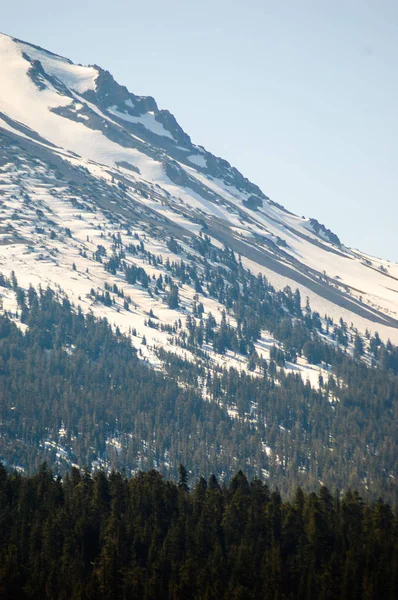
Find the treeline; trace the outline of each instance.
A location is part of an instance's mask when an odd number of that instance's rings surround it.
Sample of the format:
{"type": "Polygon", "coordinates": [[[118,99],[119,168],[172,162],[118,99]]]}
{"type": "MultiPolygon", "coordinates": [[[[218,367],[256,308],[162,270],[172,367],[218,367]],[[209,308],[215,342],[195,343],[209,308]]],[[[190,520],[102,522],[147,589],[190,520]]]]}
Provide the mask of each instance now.
{"type": "MultiPolygon", "coordinates": [[[[354,359],[362,358],[365,350],[364,340],[355,328],[350,327],[341,319],[337,322],[325,315],[323,320],[318,312],[312,311],[308,302],[303,311],[301,298],[298,288],[293,292],[288,285],[282,290],[276,291],[264,275],[253,275],[245,268],[232,250],[226,247],[221,250],[213,246],[208,235],[191,239],[191,247],[198,255],[185,250],[171,237],[167,243],[169,249],[185,258],[178,261],[163,260],[163,256],[156,256],[145,248],[144,242],[135,234],[137,243],[124,244],[120,233],[112,236],[112,254],[104,265],[106,271],[123,276],[128,284],[139,283],[152,295],[164,300],[171,309],[179,309],[178,285],[191,285],[196,293],[213,298],[225,306],[227,312],[235,317],[237,327],[231,327],[226,318],[226,313],[219,324],[210,313],[202,321],[201,302],[193,308],[191,318],[188,324],[189,335],[182,334],[178,339],[178,344],[201,357],[202,343],[211,343],[215,352],[222,354],[229,350],[249,357],[253,368],[258,360],[254,346],[264,329],[270,332],[284,347],[280,352],[280,366],[284,365],[285,361],[296,362],[298,357],[303,356],[312,364],[326,363],[334,367],[346,359],[348,346],[352,346],[354,359]],[[137,256],[152,265],[164,269],[164,275],[150,277],[143,267],[125,263],[126,254],[137,256]]],[[[366,332],[367,350],[373,366],[377,366],[388,372],[398,374],[398,348],[389,341],[385,344],[376,332],[373,336],[366,332]]],[[[107,254],[104,246],[99,245],[92,257],[102,263],[107,254]]],[[[111,297],[107,294],[96,298],[111,306],[111,297]]]]}
{"type": "Polygon", "coordinates": [[[298,487],[289,500],[283,500],[277,488],[272,491],[257,478],[250,481],[240,470],[231,480],[229,486],[221,485],[213,474],[207,482],[202,476],[189,492],[186,469],[180,465],[178,483],[164,480],[157,471],[140,472],[130,480],[116,471],[106,475],[102,470],[92,475],[74,468],[62,479],[54,476],[44,463],[32,478],[9,473],[0,465],[0,595],[4,600],[47,599],[67,600],[80,599],[228,600],[302,600],[396,600],[398,593],[398,521],[390,506],[381,500],[373,504],[365,504],[357,492],[350,491],[342,496],[323,487],[316,493],[306,494],[298,487]]]}

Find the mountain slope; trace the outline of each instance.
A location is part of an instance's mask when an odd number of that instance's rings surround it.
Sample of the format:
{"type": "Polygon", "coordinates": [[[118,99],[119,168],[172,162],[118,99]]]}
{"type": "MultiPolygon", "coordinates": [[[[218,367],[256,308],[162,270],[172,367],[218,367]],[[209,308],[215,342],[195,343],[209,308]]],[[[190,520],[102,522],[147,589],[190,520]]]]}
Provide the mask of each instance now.
{"type": "MultiPolygon", "coordinates": [[[[181,460],[194,473],[213,471],[226,478],[239,465],[284,487],[290,482],[323,482],[340,487],[350,484],[394,497],[396,442],[398,351],[389,341],[398,342],[398,266],[346,247],[335,234],[313,219],[300,218],[281,207],[224,160],[193,144],[171,113],[159,109],[153,98],[133,95],[98,66],[84,67],[30,44],[0,34],[0,311],[6,314],[0,332],[0,375],[10,393],[0,396],[1,459],[30,471],[42,457],[64,469],[71,464],[125,468],[130,471],[151,465],[173,474],[181,460]],[[70,312],[61,322],[70,323],[74,314],[107,319],[115,337],[100,354],[107,380],[99,376],[80,330],[60,331],[51,297],[70,312]],[[134,348],[127,351],[150,364],[158,373],[147,377],[142,403],[139,389],[130,405],[134,376],[124,373],[119,389],[113,386],[118,354],[114,349],[124,333],[134,348]],[[163,388],[168,389],[170,379],[182,395],[176,406],[172,392],[163,406],[163,388]],[[54,355],[70,376],[51,380],[54,355]],[[52,386],[39,384],[43,372],[47,372],[52,386]],[[80,366],[87,363],[86,384],[80,366]],[[82,413],[76,417],[76,394],[82,413]],[[18,336],[11,321],[23,332],[18,336]]],[[[95,347],[103,348],[100,332],[95,347]]]]}
{"type": "MultiPolygon", "coordinates": [[[[245,264],[254,272],[263,272],[276,287],[298,286],[303,296],[309,296],[312,306],[320,312],[352,322],[361,329],[377,329],[383,337],[397,340],[398,266],[344,247],[335,235],[314,220],[298,218],[273,202],[225,161],[192,144],[170,113],[159,110],[153,98],[135,96],[114,81],[111,75],[97,67],[83,67],[36,47],[2,35],[0,39],[1,68],[0,122],[3,133],[3,148],[15,139],[31,154],[43,157],[44,162],[56,162],[69,178],[70,165],[86,168],[90,177],[107,185],[120,182],[127,186],[125,203],[135,203],[148,215],[160,216],[181,226],[174,234],[180,238],[198,233],[198,223],[215,242],[226,244],[242,255],[245,264]],[[149,198],[137,197],[137,190],[145,191],[149,198]]],[[[127,208],[114,199],[112,209],[116,213],[127,208]]]]}

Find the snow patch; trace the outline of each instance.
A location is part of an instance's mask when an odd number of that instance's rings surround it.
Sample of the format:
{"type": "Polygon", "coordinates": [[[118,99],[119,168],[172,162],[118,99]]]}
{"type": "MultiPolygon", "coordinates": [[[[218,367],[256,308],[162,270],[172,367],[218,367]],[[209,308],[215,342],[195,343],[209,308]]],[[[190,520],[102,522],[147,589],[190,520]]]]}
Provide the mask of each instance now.
{"type": "Polygon", "coordinates": [[[174,139],[170,132],[165,129],[161,123],[157,121],[153,113],[149,112],[137,117],[124,112],[119,111],[116,106],[114,106],[110,108],[109,107],[108,112],[114,116],[124,120],[125,121],[136,124],[140,124],[153,133],[160,136],[169,138],[174,139]]]}

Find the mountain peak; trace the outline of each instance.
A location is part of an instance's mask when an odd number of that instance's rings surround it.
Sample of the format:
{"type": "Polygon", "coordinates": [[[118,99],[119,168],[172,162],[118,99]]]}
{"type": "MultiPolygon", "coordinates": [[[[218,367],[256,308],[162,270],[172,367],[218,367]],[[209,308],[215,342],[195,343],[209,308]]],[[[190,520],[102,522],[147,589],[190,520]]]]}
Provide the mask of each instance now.
{"type": "Polygon", "coordinates": [[[377,480],[381,490],[389,490],[391,476],[396,477],[392,393],[398,368],[398,351],[387,339],[398,343],[398,266],[347,248],[326,226],[313,219],[296,216],[273,200],[225,160],[194,144],[171,113],[160,109],[153,98],[134,94],[97,65],[84,67],[31,44],[0,35],[0,296],[1,378],[7,377],[4,389],[19,390],[20,394],[5,394],[0,409],[1,453],[15,465],[15,448],[23,469],[51,451],[54,464],[91,464],[93,469],[118,463],[131,469],[158,463],[167,471],[188,448],[192,467],[205,471],[215,467],[224,475],[237,466],[236,457],[262,477],[301,476],[302,469],[324,481],[336,471],[332,484],[338,484],[343,463],[346,480],[352,483],[352,463],[362,443],[364,460],[355,476],[362,488],[377,480]],[[392,458],[382,462],[387,447],[392,458]]]}
{"type": "MultiPolygon", "coordinates": [[[[114,181],[124,188],[127,204],[136,210],[137,192],[147,199],[143,210],[147,211],[170,232],[178,221],[178,237],[198,235],[201,228],[217,244],[226,245],[242,256],[251,269],[263,273],[273,282],[281,286],[299,287],[324,314],[344,315],[364,329],[370,324],[377,324],[393,337],[398,317],[396,295],[397,267],[346,248],[335,234],[315,219],[299,218],[272,200],[228,162],[195,145],[168,110],[161,110],[152,96],[138,96],[116,81],[110,72],[96,65],[82,66],[38,46],[1,34],[0,41],[0,128],[6,138],[43,157],[48,164],[55,162],[72,177],[71,167],[85,170],[88,188],[103,181],[111,195],[114,181]]],[[[112,206],[113,212],[124,211],[118,200],[112,206]]]]}

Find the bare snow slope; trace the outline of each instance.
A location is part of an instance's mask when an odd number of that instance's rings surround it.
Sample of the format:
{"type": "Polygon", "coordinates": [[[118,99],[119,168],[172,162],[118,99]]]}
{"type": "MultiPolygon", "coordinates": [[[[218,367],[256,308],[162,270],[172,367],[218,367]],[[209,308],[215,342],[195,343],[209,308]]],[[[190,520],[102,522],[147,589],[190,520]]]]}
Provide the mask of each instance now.
{"type": "MultiPolygon", "coordinates": [[[[398,343],[398,265],[368,256],[344,246],[336,235],[312,219],[305,219],[292,214],[271,200],[256,186],[225,161],[194,145],[169,112],[159,109],[153,98],[136,96],[115,82],[111,75],[97,66],[83,67],[42,49],[0,34],[0,270],[6,273],[14,269],[25,285],[42,282],[60,286],[76,296],[84,307],[91,288],[104,288],[104,272],[89,259],[99,244],[111,250],[111,235],[130,230],[166,260],[168,251],[165,239],[171,235],[188,249],[191,238],[205,232],[216,246],[227,245],[242,256],[242,263],[253,272],[264,274],[276,288],[299,288],[302,298],[309,297],[312,308],[337,319],[341,317],[362,331],[378,331],[383,338],[398,343]],[[48,218],[53,223],[54,239],[48,237],[48,218]],[[71,230],[72,238],[59,235],[62,228],[71,230]],[[39,221],[47,218],[46,228],[39,221]]],[[[173,323],[176,315],[136,286],[130,290],[136,308],[126,316],[122,304],[112,308],[112,322],[123,326],[143,328],[150,308],[166,323],[173,323]]],[[[152,329],[150,333],[160,345],[169,343],[167,333],[152,329]]],[[[192,301],[192,290],[187,287],[181,294],[187,305],[192,301]]],[[[220,311],[220,307],[205,306],[205,310],[220,311]]]]}

